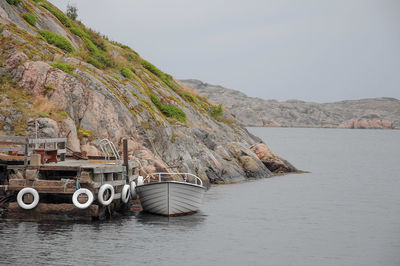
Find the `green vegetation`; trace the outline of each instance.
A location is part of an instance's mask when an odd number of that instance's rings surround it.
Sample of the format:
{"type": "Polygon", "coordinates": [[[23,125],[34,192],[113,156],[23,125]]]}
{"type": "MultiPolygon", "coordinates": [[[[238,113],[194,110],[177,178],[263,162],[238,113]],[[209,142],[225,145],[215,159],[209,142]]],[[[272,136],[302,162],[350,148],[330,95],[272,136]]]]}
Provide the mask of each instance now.
{"type": "Polygon", "coordinates": [[[174,118],[183,123],[187,122],[186,121],[186,116],[185,112],[181,109],[173,105],[163,104],[157,96],[153,94],[150,94],[150,98],[153,103],[155,104],[158,109],[168,117],[174,118]]]}
{"type": "Polygon", "coordinates": [[[90,56],[89,56],[86,58],[86,62],[92,65],[97,68],[102,68],[102,64],[99,62],[94,58],[90,56]]]}
{"type": "Polygon", "coordinates": [[[198,102],[195,96],[187,92],[181,91],[183,92],[179,92],[180,96],[189,101],[197,105],[198,105],[198,102]]]}
{"type": "Polygon", "coordinates": [[[40,2],[40,5],[46,9],[54,15],[63,25],[67,27],[71,27],[72,25],[72,24],[68,17],[62,12],[50,4],[46,2],[40,2]]]}
{"type": "Polygon", "coordinates": [[[78,27],[72,26],[70,29],[71,32],[76,35],[82,38],[84,38],[84,37],[89,39],[90,38],[88,34],[80,28],[78,27]]]}
{"type": "Polygon", "coordinates": [[[220,104],[216,106],[211,106],[210,112],[210,116],[214,118],[215,119],[216,119],[224,114],[223,113],[222,105],[220,104]]]}
{"type": "Polygon", "coordinates": [[[52,82],[48,83],[47,82],[44,86],[45,93],[47,94],[51,92],[55,87],[55,84],[52,82]]]}
{"type": "MultiPolygon", "coordinates": [[[[27,135],[27,120],[32,114],[32,108],[27,107],[26,103],[30,103],[30,96],[23,90],[19,88],[16,82],[7,76],[2,76],[0,79],[0,95],[2,95],[2,99],[0,102],[0,115],[3,115],[3,117],[8,117],[11,111],[17,111],[22,114],[22,117],[18,117],[10,123],[13,128],[13,133],[16,135],[27,135]]],[[[0,120],[0,128],[2,128],[5,122],[0,120]]]]}
{"type": "MultiPolygon", "coordinates": [[[[113,60],[112,56],[105,52],[93,42],[88,33],[78,28],[72,28],[71,31],[75,31],[73,33],[79,36],[84,40],[86,48],[88,49],[91,55],[91,59],[87,60],[90,63],[95,66],[95,67],[105,69],[103,68],[112,67],[110,68],[116,67],[117,63],[113,60]]],[[[103,49],[105,49],[104,46],[103,49]]]]}
{"type": "Polygon", "coordinates": [[[155,111],[153,105],[149,102],[145,100],[141,99],[140,100],[141,102],[145,104],[153,111],[155,111]]]}
{"type": "MultiPolygon", "coordinates": [[[[120,82],[120,78],[118,76],[114,74],[110,74],[111,78],[112,77],[120,82]]],[[[131,90],[131,92],[132,92],[132,91],[131,90]]]]}
{"type": "Polygon", "coordinates": [[[56,63],[51,64],[52,66],[57,68],[71,75],[73,74],[74,67],[66,63],[58,62],[54,62],[56,63]]]}
{"type": "Polygon", "coordinates": [[[3,27],[0,27],[0,35],[1,37],[4,30],[5,26],[1,26],[3,27]]]}
{"type": "Polygon", "coordinates": [[[23,17],[30,25],[35,26],[36,24],[36,16],[34,14],[30,13],[25,13],[23,16],[23,17]]]}
{"type": "Polygon", "coordinates": [[[134,76],[134,75],[131,70],[130,70],[126,68],[122,68],[120,71],[122,75],[126,78],[132,79],[134,76]]]}
{"type": "Polygon", "coordinates": [[[139,54],[130,47],[127,45],[125,45],[116,41],[111,41],[111,43],[121,48],[126,49],[130,51],[136,55],[137,56],[139,56],[139,54]]]}
{"type": "Polygon", "coordinates": [[[49,118],[49,114],[44,112],[40,112],[39,115],[40,116],[38,117],[49,118]]]}
{"type": "Polygon", "coordinates": [[[155,66],[149,62],[145,60],[142,60],[141,62],[142,66],[157,76],[168,86],[175,91],[179,90],[173,82],[172,76],[169,75],[164,73],[155,66]]]}
{"type": "Polygon", "coordinates": [[[18,5],[21,1],[22,0],[5,0],[11,5],[18,5]]]}
{"type": "Polygon", "coordinates": [[[67,7],[67,11],[66,13],[69,18],[75,21],[78,16],[77,11],[78,13],[78,8],[76,6],[68,4],[67,7]]]}
{"type": "Polygon", "coordinates": [[[98,48],[97,47],[89,38],[85,37],[83,37],[83,39],[85,42],[87,48],[92,55],[98,55],[100,53],[98,48]]]}
{"type": "Polygon", "coordinates": [[[107,52],[107,47],[106,42],[102,36],[101,35],[101,34],[89,28],[84,27],[82,23],[82,26],[89,37],[90,40],[101,50],[105,52],[107,52]]]}
{"type": "Polygon", "coordinates": [[[40,33],[40,35],[44,37],[48,43],[53,44],[58,47],[68,52],[72,52],[74,50],[73,47],[69,41],[64,37],[60,35],[47,30],[42,30],[38,32],[40,33]]]}

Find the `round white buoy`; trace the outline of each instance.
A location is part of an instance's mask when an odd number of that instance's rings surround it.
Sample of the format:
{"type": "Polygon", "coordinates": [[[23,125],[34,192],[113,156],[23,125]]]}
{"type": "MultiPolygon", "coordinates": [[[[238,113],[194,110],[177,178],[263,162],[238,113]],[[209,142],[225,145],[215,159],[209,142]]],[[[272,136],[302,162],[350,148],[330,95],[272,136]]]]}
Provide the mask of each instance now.
{"type": "Polygon", "coordinates": [[[35,208],[38,204],[39,200],[39,195],[37,191],[33,188],[24,188],[18,192],[17,198],[17,202],[20,207],[27,210],[35,208]],[[33,197],[33,202],[29,204],[24,203],[23,198],[23,196],[26,194],[31,194],[33,197]]]}
{"type": "Polygon", "coordinates": [[[113,201],[115,192],[114,187],[110,184],[105,184],[100,187],[98,195],[98,199],[101,204],[105,206],[108,206],[113,201]],[[104,200],[104,194],[106,190],[109,190],[111,194],[108,200],[104,200]]]}
{"type": "Polygon", "coordinates": [[[129,201],[130,193],[131,195],[130,190],[130,185],[127,184],[123,187],[121,195],[121,199],[123,203],[127,203],[129,201]]]}
{"type": "Polygon", "coordinates": [[[85,209],[89,207],[92,203],[94,199],[93,193],[89,190],[84,188],[80,188],[74,192],[72,199],[73,203],[77,208],[81,209],[85,209]],[[78,200],[79,195],[82,195],[80,194],[85,194],[89,197],[88,198],[87,202],[83,203],[80,203],[78,200]]]}

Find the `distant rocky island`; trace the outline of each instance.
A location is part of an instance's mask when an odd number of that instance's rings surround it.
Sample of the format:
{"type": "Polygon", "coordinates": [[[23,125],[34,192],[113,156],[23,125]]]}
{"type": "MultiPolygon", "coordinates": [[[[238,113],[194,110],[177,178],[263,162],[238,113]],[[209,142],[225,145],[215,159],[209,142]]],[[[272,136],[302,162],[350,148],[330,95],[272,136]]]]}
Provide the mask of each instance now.
{"type": "Polygon", "coordinates": [[[377,98],[354,100],[350,100],[328,103],[322,103],[306,102],[298,100],[290,100],[282,102],[275,100],[269,100],[251,97],[239,91],[222,87],[218,85],[211,85],[195,79],[179,80],[186,87],[196,90],[199,94],[203,95],[215,103],[221,104],[226,108],[245,126],[274,127],[307,127],[330,128],[360,128],[383,129],[400,129],[400,100],[393,98],[377,98]]]}

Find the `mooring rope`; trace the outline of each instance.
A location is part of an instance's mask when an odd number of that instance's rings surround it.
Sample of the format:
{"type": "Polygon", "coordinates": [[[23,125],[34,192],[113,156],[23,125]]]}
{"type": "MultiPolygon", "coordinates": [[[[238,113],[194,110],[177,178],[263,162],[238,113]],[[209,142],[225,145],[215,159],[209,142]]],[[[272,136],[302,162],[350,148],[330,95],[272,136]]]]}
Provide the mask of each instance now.
{"type": "Polygon", "coordinates": [[[66,188],[69,182],[69,179],[65,179],[65,182],[63,186],[64,190],[64,194],[66,192],[66,188]]]}
{"type": "Polygon", "coordinates": [[[76,185],[76,190],[80,189],[80,185],[79,178],[77,178],[76,185]]]}

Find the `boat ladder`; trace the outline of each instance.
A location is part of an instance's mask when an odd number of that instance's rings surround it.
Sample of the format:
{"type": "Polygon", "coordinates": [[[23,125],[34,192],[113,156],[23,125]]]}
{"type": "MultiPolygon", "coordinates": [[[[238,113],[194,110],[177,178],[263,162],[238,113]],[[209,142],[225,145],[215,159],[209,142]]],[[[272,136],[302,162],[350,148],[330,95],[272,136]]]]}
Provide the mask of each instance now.
{"type": "Polygon", "coordinates": [[[105,158],[105,160],[111,160],[109,159],[113,156],[116,160],[120,161],[120,156],[114,144],[110,140],[106,139],[102,139],[101,141],[100,139],[100,147],[105,158]]]}

